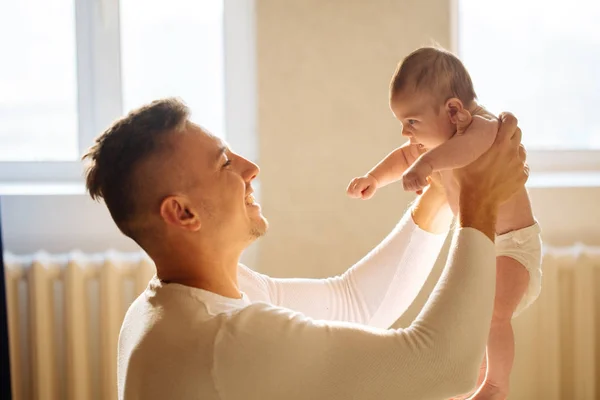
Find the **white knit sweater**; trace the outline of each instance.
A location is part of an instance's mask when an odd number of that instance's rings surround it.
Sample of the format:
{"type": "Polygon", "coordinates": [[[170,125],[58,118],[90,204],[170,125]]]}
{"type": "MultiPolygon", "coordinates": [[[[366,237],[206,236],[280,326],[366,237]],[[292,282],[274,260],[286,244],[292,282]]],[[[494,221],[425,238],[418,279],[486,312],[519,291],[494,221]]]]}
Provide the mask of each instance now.
{"type": "Polygon", "coordinates": [[[408,213],[389,236],[375,249],[341,276],[327,279],[273,279],[239,265],[239,284],[243,294],[241,299],[231,299],[203,290],[176,284],[163,284],[154,277],[146,290],[132,305],[126,315],[119,338],[118,381],[118,399],[204,399],[209,400],[268,399],[444,399],[472,389],[483,356],[491,317],[495,279],[495,252],[493,243],[479,231],[468,228],[459,229],[454,237],[450,256],[444,272],[427,304],[409,328],[398,330],[386,329],[401,316],[418,294],[432,269],[446,236],[427,233],[417,228],[408,213]]]}

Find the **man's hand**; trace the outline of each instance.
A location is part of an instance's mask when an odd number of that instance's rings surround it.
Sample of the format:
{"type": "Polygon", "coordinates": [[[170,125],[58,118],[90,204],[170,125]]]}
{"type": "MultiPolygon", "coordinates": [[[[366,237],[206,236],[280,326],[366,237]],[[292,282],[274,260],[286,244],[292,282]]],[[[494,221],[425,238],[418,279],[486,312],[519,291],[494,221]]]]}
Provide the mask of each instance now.
{"type": "Polygon", "coordinates": [[[500,126],[496,139],[491,148],[474,162],[453,172],[460,188],[459,209],[459,226],[477,228],[494,241],[498,206],[507,200],[526,183],[530,169],[525,165],[526,153],[524,148],[521,144],[521,131],[517,124],[517,120],[511,113],[501,113],[500,118],[500,126]]]}
{"type": "Polygon", "coordinates": [[[453,215],[447,201],[446,194],[441,182],[441,177],[439,172],[434,172],[427,180],[429,186],[424,191],[423,195],[418,197],[412,208],[412,216],[415,223],[423,230],[434,233],[442,233],[447,232],[449,226],[453,218],[453,215]]]}

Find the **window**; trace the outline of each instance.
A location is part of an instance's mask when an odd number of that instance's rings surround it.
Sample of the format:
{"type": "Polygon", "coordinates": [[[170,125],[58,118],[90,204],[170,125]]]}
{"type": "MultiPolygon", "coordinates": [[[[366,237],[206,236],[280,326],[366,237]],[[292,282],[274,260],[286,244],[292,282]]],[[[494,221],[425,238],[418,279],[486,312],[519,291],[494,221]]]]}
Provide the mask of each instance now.
{"type": "Polygon", "coordinates": [[[74,6],[72,1],[22,0],[18,1],[3,1],[0,16],[0,46],[3,54],[0,66],[0,161],[72,160],[77,158],[77,86],[74,6]]]}
{"type": "Polygon", "coordinates": [[[170,0],[167,7],[164,0],[121,0],[121,49],[123,81],[123,93],[124,111],[130,110],[155,99],[176,94],[184,99],[194,114],[193,118],[215,134],[220,136],[224,130],[223,3],[217,0],[170,0]]]}
{"type": "Polygon", "coordinates": [[[95,137],[125,112],[160,97],[179,96],[190,106],[193,120],[220,136],[224,136],[227,110],[228,128],[237,131],[227,141],[248,144],[255,128],[254,113],[254,48],[253,1],[233,4],[232,0],[173,0],[167,3],[160,0],[2,0],[0,16],[0,47],[3,53],[0,65],[0,184],[54,181],[81,182],[82,173],[81,154],[92,144],[95,137]],[[236,96],[225,96],[226,89],[236,96]]]}
{"type": "Polygon", "coordinates": [[[573,163],[588,157],[588,167],[598,168],[598,155],[592,151],[600,149],[600,120],[597,116],[597,107],[600,102],[600,31],[597,24],[600,19],[600,2],[585,0],[510,0],[494,1],[460,0],[458,16],[458,51],[470,72],[480,101],[492,111],[510,110],[518,116],[523,133],[523,141],[529,150],[562,151],[571,150],[573,163]]]}

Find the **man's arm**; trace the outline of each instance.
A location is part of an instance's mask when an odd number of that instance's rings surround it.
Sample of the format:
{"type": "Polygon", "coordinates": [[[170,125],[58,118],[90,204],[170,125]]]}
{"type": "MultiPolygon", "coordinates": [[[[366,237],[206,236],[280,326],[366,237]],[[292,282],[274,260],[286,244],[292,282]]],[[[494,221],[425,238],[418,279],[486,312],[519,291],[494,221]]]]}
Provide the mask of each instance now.
{"type": "Polygon", "coordinates": [[[223,400],[242,398],[254,399],[275,398],[301,399],[312,398],[345,399],[399,398],[422,399],[447,398],[467,391],[474,385],[480,363],[483,356],[491,319],[495,282],[495,250],[493,241],[497,207],[525,183],[527,175],[524,152],[520,146],[520,132],[513,117],[505,116],[506,121],[492,150],[468,167],[456,173],[461,192],[459,225],[444,272],[423,310],[409,328],[397,330],[381,330],[346,324],[311,320],[301,314],[263,304],[252,305],[232,315],[224,316],[215,341],[213,377],[215,385],[223,400]]]}
{"type": "MultiPolygon", "coordinates": [[[[473,387],[485,348],[491,318],[495,277],[495,252],[493,243],[482,233],[472,228],[461,228],[456,234],[447,266],[430,299],[414,323],[406,329],[385,330],[338,322],[317,321],[287,309],[274,307],[261,303],[252,305],[231,316],[220,330],[215,343],[214,382],[223,400],[243,398],[251,399],[284,398],[293,400],[311,398],[346,399],[400,398],[409,399],[437,399],[448,398],[467,391],[473,387]]],[[[492,226],[491,217],[486,223],[492,226]]]]}
{"type": "Polygon", "coordinates": [[[240,287],[254,301],[260,300],[301,312],[307,316],[316,319],[352,322],[383,328],[388,328],[407,310],[417,296],[433,268],[445,239],[452,216],[442,188],[437,185],[432,185],[420,196],[391,233],[375,248],[342,275],[325,279],[275,279],[249,270],[241,265],[239,277],[240,287]]]}

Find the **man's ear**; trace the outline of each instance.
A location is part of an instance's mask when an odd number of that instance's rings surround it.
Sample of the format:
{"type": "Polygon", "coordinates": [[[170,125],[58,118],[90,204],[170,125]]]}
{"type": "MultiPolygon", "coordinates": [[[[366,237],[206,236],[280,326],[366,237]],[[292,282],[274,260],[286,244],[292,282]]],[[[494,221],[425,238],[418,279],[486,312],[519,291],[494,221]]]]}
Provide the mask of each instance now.
{"type": "Polygon", "coordinates": [[[172,195],[167,197],[161,202],[160,209],[161,218],[168,224],[176,226],[191,231],[198,231],[201,226],[200,216],[185,196],[172,195]]]}
{"type": "Polygon", "coordinates": [[[457,98],[451,98],[445,102],[445,110],[451,122],[456,126],[459,122],[457,118],[458,114],[462,112],[465,109],[461,100],[457,98]]]}

